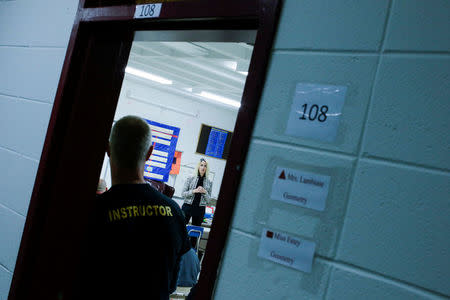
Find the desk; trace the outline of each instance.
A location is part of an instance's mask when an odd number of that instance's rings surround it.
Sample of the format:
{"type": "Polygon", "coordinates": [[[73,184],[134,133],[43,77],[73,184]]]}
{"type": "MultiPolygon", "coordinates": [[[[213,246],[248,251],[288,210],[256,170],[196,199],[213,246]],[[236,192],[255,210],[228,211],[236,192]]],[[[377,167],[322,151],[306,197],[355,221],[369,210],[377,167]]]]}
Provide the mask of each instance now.
{"type": "Polygon", "coordinates": [[[170,296],[170,300],[181,299],[186,299],[186,296],[189,294],[191,287],[177,287],[176,291],[172,294],[170,296]]]}

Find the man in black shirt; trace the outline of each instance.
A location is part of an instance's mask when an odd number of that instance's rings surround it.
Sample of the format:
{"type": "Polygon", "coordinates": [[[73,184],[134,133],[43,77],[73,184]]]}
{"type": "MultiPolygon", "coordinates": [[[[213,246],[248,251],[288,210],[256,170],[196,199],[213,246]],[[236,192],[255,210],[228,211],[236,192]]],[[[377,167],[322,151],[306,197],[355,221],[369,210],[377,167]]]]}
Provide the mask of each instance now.
{"type": "Polygon", "coordinates": [[[112,188],[97,197],[94,221],[91,230],[89,253],[87,261],[89,270],[85,270],[89,295],[83,295],[83,299],[167,299],[176,288],[180,257],[189,250],[190,246],[181,209],[174,201],[152,188],[143,178],[145,162],[150,156],[153,149],[151,145],[151,131],[149,125],[139,117],[127,116],[116,122],[112,130],[108,151],[110,158],[112,188]]]}

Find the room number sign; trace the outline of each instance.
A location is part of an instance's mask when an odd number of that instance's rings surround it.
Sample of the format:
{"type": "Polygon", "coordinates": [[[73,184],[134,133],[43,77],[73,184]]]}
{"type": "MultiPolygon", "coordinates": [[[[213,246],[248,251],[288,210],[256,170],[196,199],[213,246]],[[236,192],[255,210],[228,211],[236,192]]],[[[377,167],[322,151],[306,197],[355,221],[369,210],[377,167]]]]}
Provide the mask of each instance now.
{"type": "Polygon", "coordinates": [[[302,137],[329,142],[333,142],[336,139],[338,126],[344,103],[347,87],[343,86],[339,86],[307,83],[297,83],[295,93],[289,116],[285,134],[293,136],[302,137]]]}
{"type": "Polygon", "coordinates": [[[136,5],[136,7],[134,17],[135,19],[150,18],[155,18],[159,17],[161,10],[162,4],[160,3],[153,3],[155,4],[150,4],[136,5]]]}

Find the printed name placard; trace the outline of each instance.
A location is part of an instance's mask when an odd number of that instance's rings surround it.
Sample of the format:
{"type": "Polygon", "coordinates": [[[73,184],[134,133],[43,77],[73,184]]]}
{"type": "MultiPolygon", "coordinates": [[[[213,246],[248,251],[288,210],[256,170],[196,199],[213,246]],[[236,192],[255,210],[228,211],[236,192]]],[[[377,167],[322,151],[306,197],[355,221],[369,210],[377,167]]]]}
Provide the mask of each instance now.
{"type": "Polygon", "coordinates": [[[160,3],[152,3],[154,4],[150,4],[136,5],[136,7],[134,17],[135,19],[150,18],[155,18],[159,17],[161,10],[162,4],[160,3]]]}
{"type": "Polygon", "coordinates": [[[330,176],[322,175],[281,167],[277,167],[272,187],[271,199],[280,201],[308,208],[320,211],[324,211],[330,183],[330,176]]]}
{"type": "Polygon", "coordinates": [[[302,83],[297,83],[295,93],[285,133],[287,135],[302,137],[329,142],[333,142],[336,139],[339,122],[345,98],[347,87],[343,86],[338,86],[318,84],[302,83]]]}
{"type": "Polygon", "coordinates": [[[311,272],[313,259],[315,248],[315,244],[314,242],[301,239],[288,234],[264,228],[262,234],[258,254],[259,257],[299,270],[306,272],[311,272]]]}

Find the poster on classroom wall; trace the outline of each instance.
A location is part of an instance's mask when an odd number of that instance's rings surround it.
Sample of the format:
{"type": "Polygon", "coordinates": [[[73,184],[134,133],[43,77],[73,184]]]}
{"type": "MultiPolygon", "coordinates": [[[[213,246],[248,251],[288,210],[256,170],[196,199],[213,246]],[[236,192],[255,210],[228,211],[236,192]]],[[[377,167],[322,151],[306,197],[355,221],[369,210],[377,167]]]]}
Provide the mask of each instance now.
{"type": "Polygon", "coordinates": [[[152,131],[152,144],[154,145],[154,149],[149,159],[145,164],[144,177],[150,179],[164,182],[168,182],[169,175],[172,168],[172,164],[174,157],[179,134],[180,132],[180,128],[168,125],[145,119],[148,124],[149,124],[152,131]]]}
{"type": "Polygon", "coordinates": [[[175,151],[174,158],[173,157],[172,167],[170,173],[171,175],[175,175],[179,174],[180,170],[181,162],[181,156],[182,152],[178,151],[175,151]]]}
{"type": "Polygon", "coordinates": [[[201,127],[198,141],[196,151],[196,153],[203,154],[207,156],[213,157],[221,159],[227,159],[229,152],[233,133],[229,131],[222,129],[202,124],[201,127]]]}

